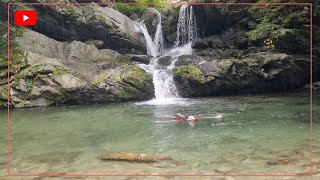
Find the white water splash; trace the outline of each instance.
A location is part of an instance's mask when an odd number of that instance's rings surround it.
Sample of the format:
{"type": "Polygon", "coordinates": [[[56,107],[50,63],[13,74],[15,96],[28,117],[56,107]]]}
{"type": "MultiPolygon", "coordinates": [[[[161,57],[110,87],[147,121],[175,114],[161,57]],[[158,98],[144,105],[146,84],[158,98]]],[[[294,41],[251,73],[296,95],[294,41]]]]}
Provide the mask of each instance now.
{"type": "Polygon", "coordinates": [[[153,72],[153,81],[155,89],[155,98],[158,99],[171,98],[175,98],[179,97],[179,94],[176,87],[173,79],[172,70],[174,68],[168,68],[171,66],[172,67],[174,67],[174,64],[176,60],[171,62],[170,66],[167,66],[169,67],[163,67],[158,65],[158,60],[157,58],[154,62],[155,64],[154,66],[155,68],[153,72]]]}

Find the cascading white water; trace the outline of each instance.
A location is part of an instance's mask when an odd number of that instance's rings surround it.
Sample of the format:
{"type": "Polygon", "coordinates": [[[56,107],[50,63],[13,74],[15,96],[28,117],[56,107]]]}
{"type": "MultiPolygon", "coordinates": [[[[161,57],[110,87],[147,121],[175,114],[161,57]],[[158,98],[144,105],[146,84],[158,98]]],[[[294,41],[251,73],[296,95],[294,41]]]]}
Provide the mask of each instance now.
{"type": "MultiPolygon", "coordinates": [[[[156,59],[151,63],[155,63],[154,68],[155,66],[153,73],[153,81],[155,89],[155,95],[156,99],[172,98],[176,98],[179,97],[179,94],[174,83],[173,77],[172,74],[172,69],[162,67],[158,65],[158,59],[156,59]]],[[[173,65],[175,61],[172,61],[170,66],[174,66],[173,65]]]]}
{"type": "MultiPolygon", "coordinates": [[[[152,58],[150,63],[148,67],[141,65],[139,66],[145,69],[147,71],[152,73],[153,75],[153,81],[155,89],[155,99],[174,98],[179,97],[179,95],[173,80],[172,72],[172,68],[165,67],[158,65],[158,60],[157,56],[162,55],[164,52],[164,47],[162,29],[162,22],[161,15],[162,14],[158,13],[158,22],[156,31],[155,36],[152,40],[152,38],[148,32],[146,25],[142,22],[137,23],[137,25],[141,31],[144,35],[146,43],[148,55],[150,55],[154,57],[155,58],[152,58]]],[[[172,61],[172,63],[170,67],[173,67],[175,61],[172,61]]]]}
{"type": "Polygon", "coordinates": [[[158,11],[157,15],[158,21],[157,28],[155,34],[155,36],[152,40],[152,38],[148,32],[148,30],[144,22],[142,21],[136,24],[141,31],[144,35],[146,43],[147,49],[147,53],[153,57],[155,57],[163,53],[164,49],[163,35],[162,32],[162,26],[161,21],[162,23],[161,15],[158,11]]]}
{"type": "Polygon", "coordinates": [[[175,43],[176,45],[174,48],[164,52],[164,47],[161,20],[161,15],[162,14],[158,13],[158,21],[157,28],[154,39],[152,39],[147,30],[146,25],[142,22],[136,24],[144,35],[146,42],[148,54],[154,57],[148,66],[140,65],[140,67],[153,74],[153,80],[155,91],[155,101],[159,102],[159,101],[167,103],[172,101],[166,101],[169,99],[179,98],[180,97],[174,82],[172,72],[176,62],[179,56],[192,53],[191,42],[197,38],[197,31],[196,22],[192,7],[185,4],[182,5],[180,10],[179,17],[177,32],[177,39],[175,43]],[[159,58],[158,56],[162,57],[167,56],[172,56],[172,61],[170,65],[166,67],[162,66],[158,64],[159,58]]]}
{"type": "Polygon", "coordinates": [[[175,42],[176,47],[180,45],[184,45],[190,43],[196,39],[198,35],[197,32],[197,25],[195,15],[193,11],[193,7],[186,4],[183,4],[180,9],[179,13],[179,17],[177,27],[177,38],[175,42]]]}
{"type": "Polygon", "coordinates": [[[163,38],[162,23],[162,18],[160,13],[158,11],[158,22],[156,31],[154,39],[154,44],[156,45],[157,49],[157,55],[159,55],[163,53],[164,51],[164,42],[163,38]]]}

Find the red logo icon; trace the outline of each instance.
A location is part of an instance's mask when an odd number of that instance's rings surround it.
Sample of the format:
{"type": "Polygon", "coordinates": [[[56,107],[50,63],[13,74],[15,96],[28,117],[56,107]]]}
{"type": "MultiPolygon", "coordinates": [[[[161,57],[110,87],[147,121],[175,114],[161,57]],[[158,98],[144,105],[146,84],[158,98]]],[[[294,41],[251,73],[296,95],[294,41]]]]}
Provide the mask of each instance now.
{"type": "Polygon", "coordinates": [[[15,13],[15,24],[18,26],[32,26],[36,25],[37,20],[37,16],[36,11],[32,10],[16,10],[15,13]]]}

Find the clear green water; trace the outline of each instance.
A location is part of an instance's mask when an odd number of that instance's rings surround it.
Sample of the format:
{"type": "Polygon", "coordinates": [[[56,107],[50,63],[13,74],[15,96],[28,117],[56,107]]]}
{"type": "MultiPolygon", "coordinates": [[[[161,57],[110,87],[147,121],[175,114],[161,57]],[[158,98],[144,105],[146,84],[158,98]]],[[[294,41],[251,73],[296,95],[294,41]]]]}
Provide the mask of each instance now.
{"type": "MultiPolygon", "coordinates": [[[[127,103],[108,105],[54,107],[27,109],[14,109],[11,113],[11,173],[37,174],[41,173],[92,174],[208,174],[261,173],[265,174],[308,173],[309,169],[309,95],[304,93],[274,95],[222,97],[180,100],[172,104],[166,105],[154,105],[143,103],[127,103]],[[101,152],[121,152],[161,154],[171,156],[176,162],[142,163],[136,163],[112,161],[101,161],[97,158],[101,152]],[[202,116],[209,116],[216,113],[222,113],[226,116],[221,121],[215,120],[207,120],[198,123],[192,128],[176,122],[159,123],[157,122],[172,120],[162,115],[173,115],[177,112],[202,116]]],[[[320,123],[319,100],[320,94],[314,93],[314,124],[313,128],[314,148],[314,162],[320,164],[320,136],[319,129],[320,123]]],[[[0,147],[6,147],[7,141],[7,111],[1,111],[1,132],[0,147]]],[[[0,159],[1,173],[6,173],[7,148],[1,148],[0,159]]]]}

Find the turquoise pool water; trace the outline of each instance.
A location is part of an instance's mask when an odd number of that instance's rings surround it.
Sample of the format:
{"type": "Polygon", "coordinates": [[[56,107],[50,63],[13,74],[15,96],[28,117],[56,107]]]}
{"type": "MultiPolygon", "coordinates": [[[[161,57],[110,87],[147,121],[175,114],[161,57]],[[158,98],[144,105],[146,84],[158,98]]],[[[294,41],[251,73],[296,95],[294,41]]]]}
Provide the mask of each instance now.
{"type": "MultiPolygon", "coordinates": [[[[177,99],[168,103],[143,102],[137,103],[126,103],[107,105],[77,106],[53,107],[26,109],[15,109],[11,111],[11,173],[26,174],[131,174],[250,174],[283,174],[306,173],[310,171],[309,162],[309,95],[305,93],[223,97],[192,99],[177,99]],[[166,155],[171,157],[176,161],[151,163],[139,163],[112,161],[102,161],[97,158],[102,152],[114,152],[145,153],[166,155]],[[178,112],[188,114],[195,114],[201,116],[208,116],[218,113],[223,113],[225,117],[221,120],[210,119],[199,122],[192,128],[185,124],[173,122],[165,115],[173,115],[178,112]]],[[[319,130],[320,122],[319,100],[320,94],[314,93],[314,114],[313,132],[314,144],[314,171],[319,171],[320,161],[320,134],[319,130]]],[[[1,111],[1,131],[0,147],[6,147],[7,141],[7,111],[1,111]]],[[[6,174],[7,148],[1,148],[0,157],[1,174],[6,174]]]]}

